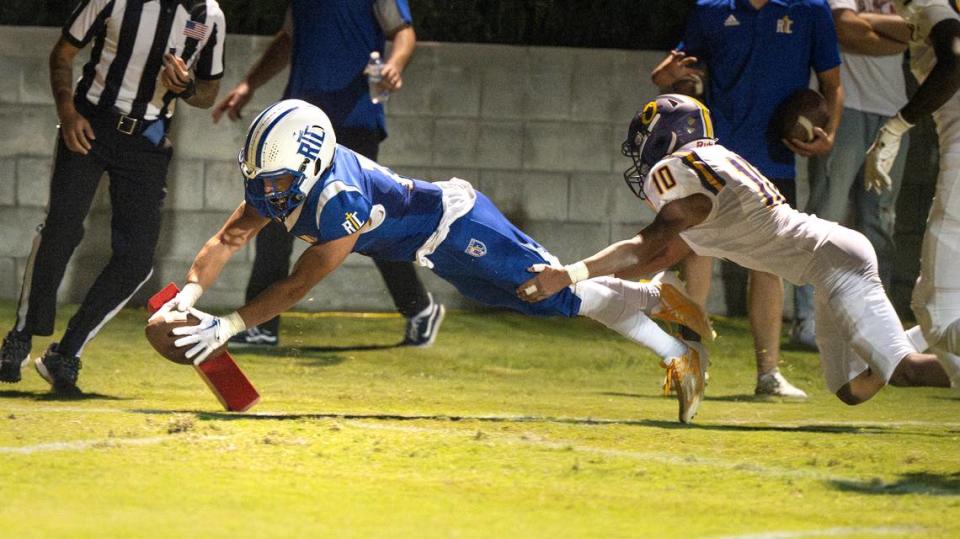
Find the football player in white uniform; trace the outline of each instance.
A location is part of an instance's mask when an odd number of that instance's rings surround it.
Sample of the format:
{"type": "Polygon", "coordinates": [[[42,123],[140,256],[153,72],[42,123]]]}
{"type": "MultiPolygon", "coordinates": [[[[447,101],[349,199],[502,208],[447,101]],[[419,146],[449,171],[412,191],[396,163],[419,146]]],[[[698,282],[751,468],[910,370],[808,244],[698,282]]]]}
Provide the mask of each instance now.
{"type": "Polygon", "coordinates": [[[927,342],[942,361],[955,386],[960,386],[960,312],[960,271],[956,265],[960,260],[960,96],[957,91],[960,87],[960,20],[955,3],[944,0],[896,0],[896,8],[905,21],[910,42],[912,71],[921,85],[905,106],[879,130],[874,143],[868,151],[865,166],[865,186],[880,191],[890,189],[891,182],[888,174],[900,148],[901,137],[922,117],[932,113],[937,126],[940,145],[939,166],[935,197],[929,215],[922,246],[920,275],[913,292],[912,307],[927,342]]]}
{"type": "Polygon", "coordinates": [[[676,263],[689,253],[726,258],[747,268],[774,273],[796,284],[813,284],[821,361],[828,389],[849,405],[865,402],[886,384],[947,387],[950,380],[934,356],[918,353],[908,339],[882,287],[873,248],[862,234],[791,208],[773,185],[743,158],[715,142],[708,110],[695,98],[667,93],[648,103],[632,120],[622,151],[635,163],[623,176],[636,195],[647,202],[657,214],[653,222],[633,238],[613,244],[593,256],[569,266],[531,268],[537,275],[516,289],[520,298],[537,303],[581,279],[605,275],[632,276],[652,273],[676,263]]]}

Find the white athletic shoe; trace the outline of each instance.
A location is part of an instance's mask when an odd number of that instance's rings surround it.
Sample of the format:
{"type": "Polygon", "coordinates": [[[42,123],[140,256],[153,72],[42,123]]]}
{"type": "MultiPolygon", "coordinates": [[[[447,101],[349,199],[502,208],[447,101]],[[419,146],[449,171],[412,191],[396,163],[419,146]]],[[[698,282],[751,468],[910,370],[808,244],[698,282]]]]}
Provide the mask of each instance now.
{"type": "Polygon", "coordinates": [[[445,308],[443,305],[433,301],[432,295],[428,292],[429,305],[421,312],[407,319],[407,325],[404,339],[401,343],[402,346],[406,346],[422,348],[432,346],[436,339],[441,324],[445,315],[445,308]]]}
{"type": "Polygon", "coordinates": [[[258,326],[254,326],[235,335],[228,340],[230,344],[237,347],[266,346],[274,347],[279,345],[278,335],[267,329],[263,329],[258,326]]]}
{"type": "Polygon", "coordinates": [[[804,391],[794,386],[777,370],[773,372],[763,375],[758,378],[755,390],[755,395],[762,396],[774,396],[801,399],[806,399],[808,396],[804,391]]]}

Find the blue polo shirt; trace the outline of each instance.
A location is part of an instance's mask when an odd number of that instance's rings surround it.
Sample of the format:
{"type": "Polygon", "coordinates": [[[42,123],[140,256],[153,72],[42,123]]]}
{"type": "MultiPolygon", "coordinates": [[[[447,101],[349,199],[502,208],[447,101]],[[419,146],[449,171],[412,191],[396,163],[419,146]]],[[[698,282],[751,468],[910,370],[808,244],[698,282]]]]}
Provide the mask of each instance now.
{"type": "Polygon", "coordinates": [[[386,37],[413,23],[407,0],[291,0],[290,19],[285,27],[292,35],[290,74],[284,97],[301,99],[319,106],[329,117],[335,129],[343,127],[378,130],[382,139],[386,136],[384,110],[382,104],[371,103],[366,77],[363,72],[372,51],[379,51],[383,57],[386,37]]]}
{"type": "Polygon", "coordinates": [[[688,20],[683,42],[677,48],[704,61],[708,71],[707,103],[711,111],[716,135],[723,145],[746,158],[770,178],[787,179],[795,177],[794,155],[770,127],[771,119],[777,107],[794,92],[809,85],[811,70],[818,73],[840,66],[839,48],[831,11],[826,0],[771,0],[758,11],[746,0],[699,0],[688,20]]]}

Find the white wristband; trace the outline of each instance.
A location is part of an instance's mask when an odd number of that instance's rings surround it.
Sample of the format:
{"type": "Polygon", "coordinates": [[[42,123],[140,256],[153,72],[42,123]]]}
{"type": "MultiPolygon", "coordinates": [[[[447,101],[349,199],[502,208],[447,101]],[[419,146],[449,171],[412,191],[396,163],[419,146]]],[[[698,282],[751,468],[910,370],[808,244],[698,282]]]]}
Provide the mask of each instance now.
{"type": "Polygon", "coordinates": [[[236,310],[228,315],[221,317],[221,328],[228,338],[233,336],[245,330],[246,329],[246,325],[244,321],[236,310]]]}
{"type": "Polygon", "coordinates": [[[914,126],[903,119],[902,115],[898,112],[896,115],[885,122],[884,127],[892,133],[896,135],[901,136],[914,126]]]}
{"type": "Polygon", "coordinates": [[[177,310],[186,311],[190,308],[193,307],[202,294],[203,290],[202,286],[195,282],[188,282],[178,294],[176,298],[177,300],[177,310]]]}
{"type": "Polygon", "coordinates": [[[567,265],[564,268],[573,284],[589,279],[589,271],[584,261],[580,261],[573,264],[567,265]]]}

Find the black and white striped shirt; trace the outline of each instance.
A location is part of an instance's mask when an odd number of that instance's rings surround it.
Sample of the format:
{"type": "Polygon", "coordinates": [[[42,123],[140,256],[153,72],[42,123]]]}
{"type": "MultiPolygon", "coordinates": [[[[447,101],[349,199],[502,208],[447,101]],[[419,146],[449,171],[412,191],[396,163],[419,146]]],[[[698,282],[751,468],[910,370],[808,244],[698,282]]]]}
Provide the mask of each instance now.
{"type": "Polygon", "coordinates": [[[63,37],[70,43],[81,48],[94,40],[91,56],[76,87],[76,98],[84,99],[99,110],[113,110],[133,117],[149,120],[157,119],[162,111],[167,118],[172,115],[175,103],[174,98],[160,82],[164,53],[170,52],[182,58],[198,79],[212,80],[222,77],[226,29],[224,15],[216,0],[82,0],[63,28],[63,37]]]}

